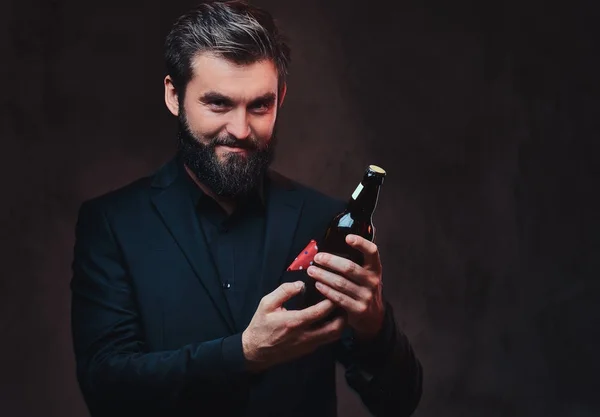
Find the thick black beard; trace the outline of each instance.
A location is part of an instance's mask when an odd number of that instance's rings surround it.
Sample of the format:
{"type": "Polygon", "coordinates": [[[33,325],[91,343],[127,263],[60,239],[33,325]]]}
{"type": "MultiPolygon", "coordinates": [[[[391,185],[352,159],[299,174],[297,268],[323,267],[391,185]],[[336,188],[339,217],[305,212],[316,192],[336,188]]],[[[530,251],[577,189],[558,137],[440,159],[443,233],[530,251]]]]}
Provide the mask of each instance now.
{"type": "Polygon", "coordinates": [[[262,145],[254,138],[239,140],[230,135],[225,137],[219,136],[208,138],[202,141],[190,130],[184,113],[179,116],[178,141],[178,153],[185,164],[197,178],[203,184],[218,196],[240,200],[246,198],[257,191],[258,187],[274,158],[276,137],[275,128],[271,138],[266,145],[262,145]],[[223,162],[219,161],[216,152],[217,145],[234,146],[248,149],[248,155],[242,155],[232,152],[228,154],[223,162]]]}

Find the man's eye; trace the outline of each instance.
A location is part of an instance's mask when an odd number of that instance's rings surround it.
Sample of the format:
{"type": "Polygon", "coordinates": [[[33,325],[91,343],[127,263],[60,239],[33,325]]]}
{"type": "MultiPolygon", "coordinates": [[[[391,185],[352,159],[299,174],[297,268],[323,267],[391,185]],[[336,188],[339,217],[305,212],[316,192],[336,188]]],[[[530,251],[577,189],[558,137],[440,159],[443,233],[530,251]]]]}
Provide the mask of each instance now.
{"type": "Polygon", "coordinates": [[[252,111],[261,112],[265,112],[269,110],[270,109],[270,105],[267,103],[257,103],[253,105],[252,105],[251,109],[252,111]]]}
{"type": "Polygon", "coordinates": [[[210,109],[214,112],[227,112],[230,108],[230,103],[224,100],[216,100],[208,102],[208,108],[210,109]]]}

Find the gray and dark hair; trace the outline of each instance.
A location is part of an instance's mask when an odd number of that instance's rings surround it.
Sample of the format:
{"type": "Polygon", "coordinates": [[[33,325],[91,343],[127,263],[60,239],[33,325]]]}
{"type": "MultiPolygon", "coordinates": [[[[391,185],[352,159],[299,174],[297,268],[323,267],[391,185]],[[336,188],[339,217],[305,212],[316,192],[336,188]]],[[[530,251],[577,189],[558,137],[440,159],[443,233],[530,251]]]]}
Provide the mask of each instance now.
{"type": "Polygon", "coordinates": [[[175,22],[166,38],[164,55],[167,74],[170,76],[177,91],[180,102],[183,101],[186,86],[193,76],[192,60],[198,53],[209,52],[241,65],[254,63],[265,59],[272,60],[278,72],[278,84],[280,93],[286,79],[290,60],[290,49],[272,16],[266,11],[243,1],[231,1],[203,3],[179,17],[175,22]]]}

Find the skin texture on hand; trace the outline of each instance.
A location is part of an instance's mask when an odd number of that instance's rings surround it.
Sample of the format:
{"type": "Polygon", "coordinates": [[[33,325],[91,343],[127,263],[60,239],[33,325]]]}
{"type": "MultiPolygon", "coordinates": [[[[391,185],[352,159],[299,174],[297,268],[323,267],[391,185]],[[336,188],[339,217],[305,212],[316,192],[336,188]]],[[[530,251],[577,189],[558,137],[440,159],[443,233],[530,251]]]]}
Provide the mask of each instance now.
{"type": "Polygon", "coordinates": [[[247,364],[247,369],[251,371],[259,371],[280,363],[288,361],[307,354],[324,344],[330,343],[340,338],[346,323],[345,317],[337,317],[330,321],[315,326],[313,325],[328,316],[336,307],[334,303],[326,299],[314,305],[301,310],[287,310],[281,305],[303,290],[303,283],[299,281],[294,283],[284,283],[272,292],[263,297],[248,327],[242,334],[242,345],[247,364]]]}
{"type": "Polygon", "coordinates": [[[347,259],[332,254],[321,252],[314,257],[315,264],[307,269],[308,275],[315,279],[317,289],[328,299],[346,311],[349,325],[354,331],[357,338],[364,340],[372,339],[381,329],[385,313],[385,305],[382,293],[382,268],[378,248],[376,244],[356,235],[348,235],[345,240],[350,246],[361,251],[364,255],[365,265],[361,266],[347,259]]]}

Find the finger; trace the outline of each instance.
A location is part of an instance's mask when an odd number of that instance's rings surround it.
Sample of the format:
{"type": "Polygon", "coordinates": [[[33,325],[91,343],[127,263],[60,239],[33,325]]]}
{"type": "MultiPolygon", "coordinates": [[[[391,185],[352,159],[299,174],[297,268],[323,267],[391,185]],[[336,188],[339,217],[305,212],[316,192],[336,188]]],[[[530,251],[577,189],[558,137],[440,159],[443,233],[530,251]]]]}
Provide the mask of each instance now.
{"type": "Polygon", "coordinates": [[[346,316],[336,316],[333,320],[327,322],[320,327],[311,329],[305,332],[307,339],[317,346],[326,343],[332,342],[340,338],[346,324],[347,320],[346,316]]]}
{"type": "Polygon", "coordinates": [[[380,258],[378,248],[376,244],[358,235],[350,234],[346,236],[346,242],[352,247],[358,250],[363,253],[364,257],[364,263],[363,267],[370,270],[377,271],[381,270],[380,258]]]}
{"type": "Polygon", "coordinates": [[[346,295],[324,284],[317,282],[316,285],[317,290],[322,293],[325,297],[351,314],[362,314],[366,309],[367,303],[353,299],[346,295]]]}
{"type": "Polygon", "coordinates": [[[369,288],[361,287],[354,282],[341,275],[334,273],[313,265],[308,268],[307,271],[308,275],[320,282],[321,282],[338,291],[356,300],[364,299],[370,292],[369,288]]]}
{"type": "Polygon", "coordinates": [[[282,304],[301,292],[304,286],[303,281],[293,282],[283,283],[273,291],[263,297],[260,304],[268,311],[272,311],[282,306],[282,304]]]}
{"type": "Polygon", "coordinates": [[[287,311],[289,323],[295,326],[300,326],[309,325],[326,317],[335,310],[337,306],[330,300],[326,299],[313,305],[301,310],[287,311]]]}
{"type": "Polygon", "coordinates": [[[365,269],[359,265],[349,260],[336,255],[323,252],[316,254],[313,261],[319,265],[325,267],[333,272],[343,276],[361,286],[368,286],[372,283],[370,283],[365,269]]]}

